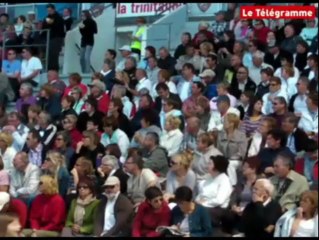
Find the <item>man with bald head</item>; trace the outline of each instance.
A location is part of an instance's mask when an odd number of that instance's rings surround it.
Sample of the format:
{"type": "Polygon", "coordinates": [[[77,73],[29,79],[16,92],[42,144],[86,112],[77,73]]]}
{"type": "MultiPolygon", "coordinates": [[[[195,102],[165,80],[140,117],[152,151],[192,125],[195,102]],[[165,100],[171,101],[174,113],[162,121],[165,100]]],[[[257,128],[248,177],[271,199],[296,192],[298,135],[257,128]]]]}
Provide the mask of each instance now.
{"type": "Polygon", "coordinates": [[[200,120],[199,118],[194,116],[187,119],[186,126],[186,132],[185,132],[183,141],[181,145],[181,151],[188,149],[192,151],[196,151],[197,149],[197,138],[200,134],[204,132],[201,128],[200,130],[200,120]]]}
{"type": "Polygon", "coordinates": [[[61,97],[64,92],[65,91],[66,85],[63,81],[59,79],[59,75],[57,71],[55,70],[49,70],[47,73],[47,75],[48,83],[53,86],[54,89],[61,97]]]}

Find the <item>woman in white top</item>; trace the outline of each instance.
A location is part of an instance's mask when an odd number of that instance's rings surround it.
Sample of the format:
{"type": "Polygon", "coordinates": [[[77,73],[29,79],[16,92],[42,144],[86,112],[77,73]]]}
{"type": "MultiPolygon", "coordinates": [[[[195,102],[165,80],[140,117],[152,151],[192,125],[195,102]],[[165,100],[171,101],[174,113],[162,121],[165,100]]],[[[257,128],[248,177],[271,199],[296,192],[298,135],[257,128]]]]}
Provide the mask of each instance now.
{"type": "Polygon", "coordinates": [[[81,88],[79,87],[74,87],[71,92],[71,94],[74,98],[75,100],[75,104],[74,102],[73,108],[78,115],[81,113],[84,105],[83,93],[81,88]]]}
{"type": "Polygon", "coordinates": [[[163,134],[160,139],[160,145],[165,148],[168,152],[168,156],[170,157],[178,152],[180,148],[181,144],[183,140],[183,134],[180,129],[181,121],[178,117],[175,117],[171,115],[172,116],[167,117],[165,124],[165,130],[163,134]]]}
{"type": "Polygon", "coordinates": [[[299,79],[298,78],[300,77],[300,73],[298,69],[299,68],[294,67],[292,61],[293,63],[293,58],[289,59],[285,58],[287,57],[282,57],[281,60],[281,67],[276,69],[275,73],[274,74],[275,78],[276,77],[282,78],[283,69],[285,66],[292,67],[294,69],[294,73],[293,78],[299,79]]]}
{"type": "Polygon", "coordinates": [[[318,191],[307,191],[302,194],[300,202],[300,207],[288,211],[277,221],[275,229],[274,237],[318,237],[318,191]]]}
{"type": "Polygon", "coordinates": [[[13,164],[13,160],[17,152],[16,151],[12,146],[13,142],[13,136],[8,133],[4,132],[0,132],[0,157],[2,158],[4,166],[4,170],[5,170],[9,173],[12,168],[14,168],[13,164]]]}
{"type": "Polygon", "coordinates": [[[104,118],[104,132],[101,137],[101,142],[104,146],[105,147],[109,144],[114,143],[118,144],[119,147],[121,151],[122,157],[126,158],[128,150],[130,143],[129,139],[126,134],[125,132],[118,128],[118,122],[116,118],[112,116],[104,118]]]}
{"type": "Polygon", "coordinates": [[[171,75],[169,71],[164,69],[161,69],[158,73],[158,83],[153,85],[151,93],[152,98],[155,99],[158,95],[156,89],[157,84],[160,83],[166,83],[169,89],[169,92],[172,93],[177,94],[177,90],[176,85],[173,81],[169,80],[171,79],[171,75]]]}
{"type": "Polygon", "coordinates": [[[207,208],[209,208],[212,213],[212,221],[215,223],[219,223],[221,219],[218,219],[220,215],[219,213],[225,209],[229,206],[230,198],[233,189],[229,178],[226,174],[229,162],[225,157],[221,156],[211,156],[210,158],[211,160],[208,165],[208,169],[209,175],[205,180],[199,183],[198,188],[199,192],[195,200],[199,204],[207,208]]]}
{"type": "Polygon", "coordinates": [[[292,96],[297,93],[297,87],[296,85],[298,81],[298,78],[295,78],[294,75],[294,68],[287,66],[286,66],[282,68],[281,83],[282,83],[281,88],[286,90],[287,91],[288,99],[291,99],[292,96]]]}

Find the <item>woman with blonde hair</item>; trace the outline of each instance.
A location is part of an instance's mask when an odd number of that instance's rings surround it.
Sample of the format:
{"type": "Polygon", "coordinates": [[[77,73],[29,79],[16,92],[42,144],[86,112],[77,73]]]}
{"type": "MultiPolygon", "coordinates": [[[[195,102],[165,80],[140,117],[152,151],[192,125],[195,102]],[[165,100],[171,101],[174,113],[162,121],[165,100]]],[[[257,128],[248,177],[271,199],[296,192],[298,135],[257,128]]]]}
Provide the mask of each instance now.
{"type": "Polygon", "coordinates": [[[168,152],[168,156],[170,157],[178,152],[182,143],[183,139],[183,134],[180,129],[181,121],[178,117],[170,116],[168,116],[165,123],[165,130],[163,134],[160,139],[160,145],[165,148],[168,152]]]}
{"type": "Polygon", "coordinates": [[[81,88],[77,86],[76,86],[74,87],[73,87],[70,93],[72,97],[73,97],[75,101],[73,105],[73,110],[79,115],[81,112],[83,108],[85,102],[84,101],[84,97],[86,96],[83,96],[83,92],[81,88]]]}
{"type": "Polygon", "coordinates": [[[192,168],[196,175],[198,181],[202,180],[208,173],[208,164],[209,164],[211,160],[210,159],[211,156],[215,156],[222,155],[222,153],[215,147],[216,139],[213,132],[206,132],[201,134],[200,134],[197,139],[197,152],[195,153],[194,160],[192,163],[192,168]]]}
{"type": "Polygon", "coordinates": [[[200,44],[200,52],[201,56],[206,57],[212,52],[215,52],[213,44],[209,42],[204,42],[200,44]]]}
{"type": "Polygon", "coordinates": [[[167,174],[166,179],[166,186],[165,191],[164,198],[166,201],[173,200],[175,196],[174,195],[174,191],[181,186],[187,186],[192,190],[194,190],[196,185],[196,176],[192,169],[191,168],[190,169],[193,158],[193,153],[189,151],[184,151],[184,152],[177,154],[173,156],[170,162],[170,169],[167,174]]]}
{"type": "Polygon", "coordinates": [[[94,173],[95,170],[94,170],[93,166],[92,161],[84,157],[79,157],[81,158],[78,158],[71,172],[71,179],[72,177],[71,185],[68,190],[68,194],[74,194],[77,192],[75,191],[80,179],[84,177],[86,177],[95,178],[94,173]]]}
{"type": "Polygon", "coordinates": [[[12,135],[9,134],[4,132],[0,132],[0,156],[2,159],[4,167],[4,170],[10,172],[11,169],[13,169],[13,160],[17,152],[16,151],[12,146],[13,142],[13,138],[12,135]]]}
{"type": "Polygon", "coordinates": [[[58,237],[62,229],[63,229],[66,216],[66,210],[65,203],[62,197],[59,195],[58,184],[57,180],[53,177],[49,175],[44,175],[40,178],[39,189],[39,193],[36,197],[32,203],[29,217],[30,227],[32,229],[27,229],[23,230],[23,234],[27,237],[58,237]]]}
{"type": "Polygon", "coordinates": [[[244,159],[246,155],[248,143],[245,133],[240,131],[239,128],[240,121],[240,117],[233,113],[228,113],[224,119],[224,129],[218,133],[217,143],[217,147],[229,161],[229,164],[227,172],[233,186],[237,184],[237,177],[236,170],[243,164],[241,164],[244,159]]]}
{"type": "Polygon", "coordinates": [[[274,236],[277,237],[318,237],[318,191],[307,191],[302,194],[299,207],[288,211],[277,221],[275,228],[275,232],[274,236]]]}
{"type": "Polygon", "coordinates": [[[41,107],[37,105],[32,105],[28,107],[27,119],[28,121],[27,126],[30,128],[28,129],[36,128],[34,127],[38,126],[39,119],[39,115],[41,111],[41,107]]]}
{"type": "Polygon", "coordinates": [[[58,182],[58,186],[60,195],[63,197],[67,194],[67,190],[70,179],[70,176],[65,163],[65,157],[60,153],[55,151],[51,151],[47,153],[45,160],[41,167],[42,173],[53,176],[58,182]]]}

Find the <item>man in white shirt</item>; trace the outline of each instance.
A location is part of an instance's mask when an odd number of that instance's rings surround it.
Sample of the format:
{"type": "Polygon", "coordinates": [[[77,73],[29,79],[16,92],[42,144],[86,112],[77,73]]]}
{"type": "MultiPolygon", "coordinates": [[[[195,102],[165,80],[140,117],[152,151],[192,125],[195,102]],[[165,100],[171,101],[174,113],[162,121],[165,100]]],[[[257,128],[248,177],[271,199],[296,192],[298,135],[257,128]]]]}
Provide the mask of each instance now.
{"type": "Polygon", "coordinates": [[[253,54],[253,64],[250,68],[249,66],[249,76],[256,84],[257,86],[261,81],[261,76],[260,71],[268,67],[272,69],[273,67],[270,65],[264,62],[264,58],[265,54],[262,52],[258,50],[254,53],[253,54]]]}
{"type": "Polygon", "coordinates": [[[125,67],[125,63],[129,56],[130,57],[134,57],[137,62],[139,58],[137,54],[132,53],[131,47],[127,45],[125,45],[120,48],[119,49],[120,52],[123,59],[117,64],[116,71],[123,71],[125,67]]]}
{"type": "Polygon", "coordinates": [[[237,109],[230,106],[230,100],[228,96],[226,95],[221,95],[223,96],[219,96],[217,100],[217,111],[212,111],[208,126],[208,131],[212,131],[216,130],[221,131],[223,128],[224,116],[225,116],[229,113],[233,113],[240,117],[240,111],[237,109]]]}
{"type": "Polygon", "coordinates": [[[158,74],[161,69],[157,66],[157,59],[154,57],[149,57],[148,60],[148,68],[146,69],[148,78],[149,78],[152,84],[152,86],[156,85],[158,82],[158,74]]]}
{"type": "Polygon", "coordinates": [[[135,88],[136,89],[131,89],[127,83],[126,85],[126,89],[130,92],[131,92],[134,97],[133,100],[136,107],[137,108],[138,108],[140,99],[140,96],[143,94],[150,94],[151,92],[152,84],[150,80],[148,79],[147,78],[146,71],[142,69],[137,69],[135,75],[138,82],[135,88]]]}
{"type": "Polygon", "coordinates": [[[178,79],[177,86],[177,92],[183,102],[184,101],[191,96],[191,90],[192,82],[196,81],[200,81],[200,77],[199,79],[195,74],[195,70],[194,66],[190,63],[186,63],[183,65],[182,72],[182,76],[178,79]]]}
{"type": "Polygon", "coordinates": [[[105,197],[101,199],[101,200],[97,208],[97,214],[95,218],[94,225],[94,232],[95,236],[100,237],[126,237],[130,236],[133,217],[134,212],[133,209],[133,205],[128,198],[120,193],[120,180],[115,176],[108,177],[103,186],[104,188],[104,193],[105,197]]]}
{"type": "Polygon", "coordinates": [[[236,97],[235,97],[229,93],[229,90],[230,84],[229,84],[225,82],[222,82],[217,85],[217,90],[218,96],[214,97],[210,100],[210,107],[212,111],[218,111],[217,106],[217,100],[219,96],[228,96],[228,97],[230,100],[230,106],[232,107],[236,107],[237,105],[237,101],[236,97]]]}
{"type": "Polygon", "coordinates": [[[22,82],[27,82],[31,83],[34,87],[37,87],[40,82],[40,73],[43,68],[42,64],[39,58],[32,55],[32,50],[29,48],[23,48],[22,53],[23,61],[22,59],[21,68],[21,75],[19,79],[22,82]]]}
{"type": "Polygon", "coordinates": [[[303,129],[308,135],[308,136],[312,136],[318,133],[318,93],[312,93],[308,95],[307,102],[308,111],[302,113],[301,118],[299,122],[299,128],[303,129]]]}
{"type": "Polygon", "coordinates": [[[300,77],[296,85],[297,85],[297,90],[298,92],[292,96],[289,102],[289,111],[294,112],[297,116],[301,116],[303,112],[307,112],[308,110],[306,101],[308,92],[309,81],[307,77],[300,77]]]}
{"type": "Polygon", "coordinates": [[[10,195],[13,197],[18,198],[25,201],[29,205],[35,196],[37,192],[40,179],[40,169],[36,166],[29,162],[28,155],[24,152],[18,152],[13,160],[14,168],[10,174],[10,195]]]}
{"type": "Polygon", "coordinates": [[[10,112],[8,116],[8,125],[3,127],[2,130],[3,131],[8,133],[11,134],[14,140],[13,145],[14,149],[18,152],[22,150],[24,146],[29,132],[29,128],[21,122],[20,118],[17,112],[10,112]]]}
{"type": "Polygon", "coordinates": [[[262,98],[263,102],[262,112],[264,115],[268,115],[274,112],[273,107],[272,109],[272,104],[275,97],[281,97],[285,98],[286,102],[288,102],[288,97],[287,92],[283,89],[281,87],[281,79],[278,77],[273,77],[270,79],[269,88],[269,93],[265,94],[262,98]]]}

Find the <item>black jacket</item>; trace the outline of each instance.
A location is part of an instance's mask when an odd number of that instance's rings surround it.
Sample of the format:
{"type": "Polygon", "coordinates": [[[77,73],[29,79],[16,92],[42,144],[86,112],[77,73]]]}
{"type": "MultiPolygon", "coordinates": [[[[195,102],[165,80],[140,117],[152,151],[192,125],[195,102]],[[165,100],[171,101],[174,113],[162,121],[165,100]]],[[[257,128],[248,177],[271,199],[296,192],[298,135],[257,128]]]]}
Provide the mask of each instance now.
{"type": "Polygon", "coordinates": [[[64,20],[57,12],[52,15],[48,15],[47,18],[53,19],[53,23],[52,24],[48,24],[44,18],[43,22],[42,29],[49,29],[50,31],[50,39],[60,38],[64,38],[65,34],[64,29],[64,20]]]}
{"type": "Polygon", "coordinates": [[[94,44],[94,34],[97,34],[98,31],[96,22],[93,19],[89,18],[83,21],[84,26],[85,24],[84,28],[79,28],[80,32],[82,36],[81,41],[81,47],[89,46],[93,46],[94,44]]]}
{"type": "Polygon", "coordinates": [[[255,96],[262,98],[265,94],[269,92],[269,85],[265,86],[261,83],[257,86],[257,88],[255,96]]]}
{"type": "MultiPolygon", "coordinates": [[[[242,92],[239,88],[238,80],[236,78],[232,80],[230,88],[230,93],[238,99],[240,99],[240,94],[241,96],[242,92]]],[[[249,77],[248,80],[245,86],[244,90],[246,91],[250,91],[254,94],[256,91],[256,87],[257,87],[255,82],[253,82],[249,77]]]]}
{"type": "Polygon", "coordinates": [[[57,94],[53,94],[49,99],[43,98],[42,97],[38,99],[38,103],[37,103],[41,108],[41,109],[46,111],[49,113],[50,113],[52,120],[55,121],[58,119],[61,112],[62,107],[60,101],[60,96],[57,94]]]}
{"type": "Polygon", "coordinates": [[[260,202],[255,203],[253,202],[249,203],[244,210],[241,221],[242,225],[242,229],[239,229],[246,235],[244,236],[248,238],[252,237],[254,239],[266,239],[273,238],[274,232],[269,233],[264,230],[270,225],[275,225],[277,221],[282,215],[281,207],[278,202],[272,200],[265,206],[260,202]]]}
{"type": "Polygon", "coordinates": [[[264,59],[264,62],[274,67],[273,68],[273,69],[277,69],[277,68],[281,67],[281,57],[287,57],[288,59],[292,59],[292,54],[282,49],[280,49],[280,51],[277,57],[275,59],[274,55],[269,52],[266,52],[264,59]]]}
{"type": "Polygon", "coordinates": [[[93,115],[91,116],[89,116],[87,112],[82,112],[78,117],[77,126],[76,128],[81,132],[85,131],[87,127],[87,122],[91,119],[96,119],[100,120],[98,122],[99,130],[102,131],[103,131],[103,118],[105,117],[104,113],[103,113],[99,111],[95,111],[93,115]]]}
{"type": "MultiPolygon", "coordinates": [[[[169,94],[169,98],[177,102],[179,106],[178,107],[177,109],[180,110],[182,109],[182,102],[178,94],[175,94],[170,92],[169,94]]],[[[159,113],[161,112],[162,108],[162,99],[158,96],[157,98],[156,96],[155,103],[155,108],[158,112],[159,113]]]]}
{"type": "MultiPolygon", "coordinates": [[[[126,195],[127,193],[127,183],[129,176],[120,168],[116,170],[112,176],[117,176],[120,181],[120,190],[122,194],[126,195]]],[[[105,178],[99,177],[98,176],[98,181],[101,188],[100,190],[102,190],[99,192],[103,193],[103,185],[108,177],[108,176],[103,177],[105,178]]]]}
{"type": "Polygon", "coordinates": [[[73,22],[73,18],[71,17],[67,18],[69,19],[64,19],[64,23],[65,31],[66,32],[70,30],[71,30],[71,29],[73,22]]]}
{"type": "Polygon", "coordinates": [[[160,58],[158,60],[158,66],[160,69],[164,69],[168,70],[171,74],[172,75],[176,75],[176,71],[175,67],[176,63],[176,59],[169,55],[168,57],[164,59],[160,58]]]}
{"type": "Polygon", "coordinates": [[[297,128],[293,134],[295,141],[295,146],[296,152],[305,151],[307,148],[308,137],[304,130],[297,128]]]}
{"type": "Polygon", "coordinates": [[[174,58],[177,59],[181,56],[185,55],[186,53],[186,46],[182,44],[179,44],[174,53],[174,58]]]}
{"type": "Polygon", "coordinates": [[[114,68],[113,70],[103,77],[103,81],[105,84],[106,88],[109,92],[110,94],[115,83],[115,72],[114,68]]]}

